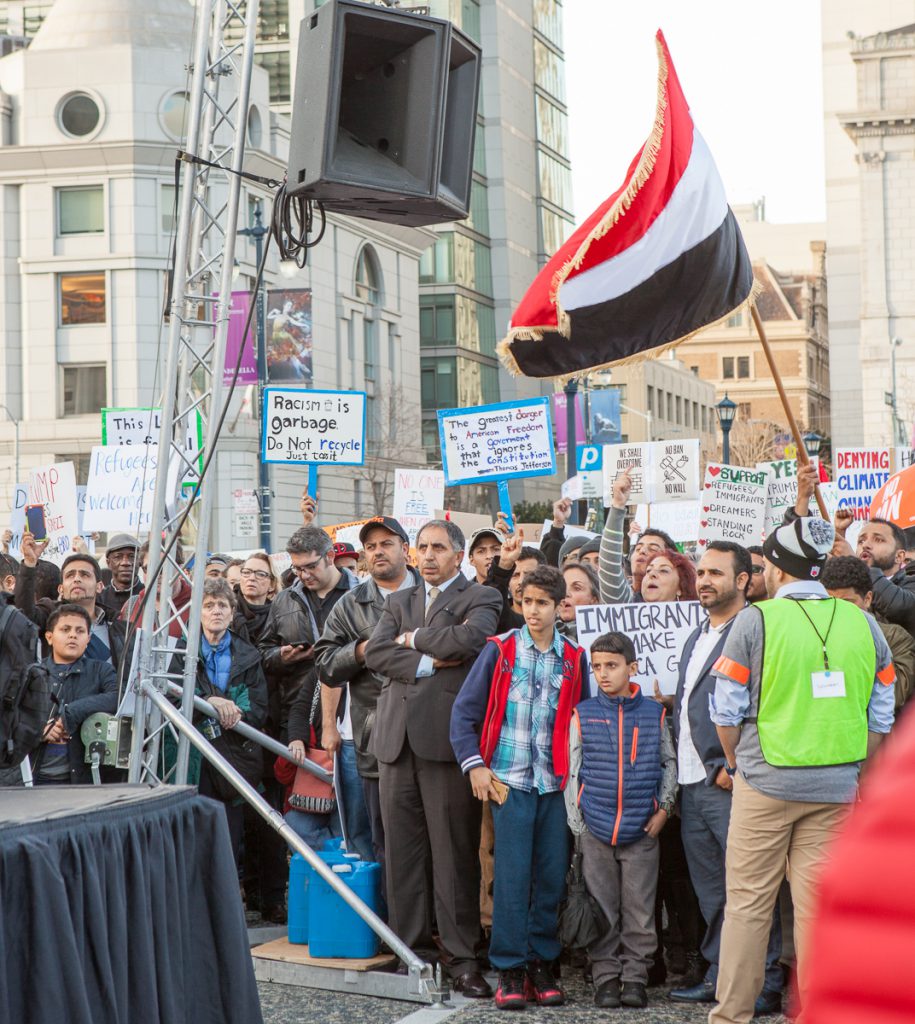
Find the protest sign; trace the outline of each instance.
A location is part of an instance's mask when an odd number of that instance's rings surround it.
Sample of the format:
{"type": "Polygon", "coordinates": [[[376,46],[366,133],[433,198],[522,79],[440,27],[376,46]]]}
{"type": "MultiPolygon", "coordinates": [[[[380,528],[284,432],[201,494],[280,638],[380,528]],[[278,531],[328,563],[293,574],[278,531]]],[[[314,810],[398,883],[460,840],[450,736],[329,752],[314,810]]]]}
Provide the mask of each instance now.
{"type": "Polygon", "coordinates": [[[603,447],[599,445],[579,445],[576,452],[576,463],[577,475],[581,481],[581,492],[580,497],[584,499],[604,499],[603,447]]]}
{"type": "MultiPolygon", "coordinates": [[[[102,424],[101,428],[102,446],[129,446],[134,445],[157,446],[160,438],[161,420],[161,410],[157,408],[114,407],[101,409],[102,424]]],[[[196,453],[200,453],[203,447],[203,427],[200,412],[195,410],[187,425],[183,444],[185,456],[192,462],[196,453]]],[[[197,473],[187,469],[181,486],[194,486],[198,479],[197,473]]],[[[197,470],[203,469],[203,455],[197,454],[197,470]]]]}
{"type": "MultiPolygon", "coordinates": [[[[576,609],[578,643],[590,654],[591,645],[596,638],[608,632],[617,631],[625,634],[634,642],[639,668],[638,675],[631,680],[638,683],[646,694],[653,696],[656,679],[663,694],[673,694],[676,690],[680,657],[686,641],[692,631],[704,623],[707,616],[697,601],[676,601],[583,606],[576,609]]],[[[591,677],[592,692],[596,693],[598,688],[592,672],[591,677]]]]}
{"type": "Polygon", "coordinates": [[[768,471],[718,464],[709,464],[706,469],[701,508],[698,543],[701,551],[712,540],[729,540],[746,546],[762,544],[769,476],[768,471]]]}
{"type": "Polygon", "coordinates": [[[92,449],[87,485],[84,529],[91,531],[122,531],[133,533],[149,531],[151,522],[158,457],[158,445],[96,446],[92,449]]]}
{"type": "MultiPolygon", "coordinates": [[[[797,496],[797,481],[798,463],[796,459],[785,459],[773,461],[759,462],[756,465],[757,470],[766,470],[769,474],[765,523],[764,527],[766,536],[782,523],[785,512],[796,504],[797,496]]],[[[816,499],[811,499],[809,515],[820,516],[820,511],[816,499]]],[[[819,467],[818,455],[810,458],[812,465],[819,467]]]]}
{"type": "Polygon", "coordinates": [[[86,495],[87,489],[85,485],[77,485],[77,529],[78,533],[83,539],[90,554],[95,555],[95,542],[93,533],[85,531],[84,522],[84,517],[87,501],[86,495]]]}
{"type": "Polygon", "coordinates": [[[433,512],[444,503],[444,471],[421,468],[399,468],[394,471],[393,517],[403,526],[409,537],[411,546],[415,546],[416,536],[420,528],[435,517],[433,512]]]}
{"type": "Polygon", "coordinates": [[[332,542],[353,543],[358,549],[358,535],[360,528],[369,520],[365,519],[345,522],[323,527],[324,531],[330,536],[332,542]],[[354,535],[356,538],[355,542],[351,539],[354,535]]]}
{"type": "Polygon", "coordinates": [[[29,473],[28,504],[43,504],[47,534],[50,542],[43,557],[60,564],[71,551],[73,538],[78,532],[78,507],[74,463],[63,462],[37,468],[29,473]]]}
{"type": "Polygon", "coordinates": [[[613,483],[618,475],[629,468],[632,481],[632,489],[629,500],[631,504],[658,504],[669,501],[693,501],[699,498],[699,439],[681,439],[670,441],[660,441],[638,444],[609,445],[604,448],[605,494],[611,495],[613,483]]]}
{"type": "Polygon", "coordinates": [[[17,559],[21,559],[21,545],[22,535],[25,530],[25,507],[28,502],[28,483],[19,483],[14,486],[9,528],[12,534],[10,542],[9,553],[17,559]]]}
{"type": "Polygon", "coordinates": [[[658,503],[650,506],[643,504],[638,505],[635,515],[635,521],[644,529],[652,528],[662,530],[678,543],[695,542],[699,535],[699,512],[700,506],[697,501],[682,501],[658,503]]]}
{"type": "MultiPolygon", "coordinates": [[[[574,537],[583,537],[586,541],[596,538],[598,534],[578,526],[572,524],[566,523],[564,529],[566,539],[574,537]]],[[[542,528],[539,528],[539,536],[536,540],[529,540],[527,532],[524,533],[525,543],[534,546],[540,546],[542,540],[552,527],[552,520],[545,519],[542,528]]]]}
{"type": "Polygon", "coordinates": [[[264,395],[262,462],[271,463],[332,463],[338,465],[363,465],[365,460],[365,418],[366,396],[364,392],[303,389],[265,388],[264,395]]]}
{"type": "Polygon", "coordinates": [[[560,489],[561,497],[573,501],[580,500],[583,496],[583,480],[581,475],[575,475],[562,483],[560,489]]]}
{"type": "Polygon", "coordinates": [[[437,411],[445,482],[449,485],[548,475],[555,473],[555,459],[548,397],[472,408],[437,411]]]}
{"type": "Polygon", "coordinates": [[[851,509],[856,519],[868,519],[871,502],[879,489],[885,484],[892,472],[891,448],[836,448],[833,453],[834,460],[833,464],[835,481],[838,497],[838,508],[851,509]]]}

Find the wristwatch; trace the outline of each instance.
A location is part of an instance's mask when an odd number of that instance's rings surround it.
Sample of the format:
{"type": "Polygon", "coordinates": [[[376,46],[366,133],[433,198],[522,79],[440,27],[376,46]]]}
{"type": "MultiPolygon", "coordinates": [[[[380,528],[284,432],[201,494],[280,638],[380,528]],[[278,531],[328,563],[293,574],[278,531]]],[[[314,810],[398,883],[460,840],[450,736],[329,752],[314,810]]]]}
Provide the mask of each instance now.
{"type": "Polygon", "coordinates": [[[737,769],[736,764],[733,768],[726,765],[724,766],[727,775],[733,778],[736,773],[737,773],[737,769]]]}

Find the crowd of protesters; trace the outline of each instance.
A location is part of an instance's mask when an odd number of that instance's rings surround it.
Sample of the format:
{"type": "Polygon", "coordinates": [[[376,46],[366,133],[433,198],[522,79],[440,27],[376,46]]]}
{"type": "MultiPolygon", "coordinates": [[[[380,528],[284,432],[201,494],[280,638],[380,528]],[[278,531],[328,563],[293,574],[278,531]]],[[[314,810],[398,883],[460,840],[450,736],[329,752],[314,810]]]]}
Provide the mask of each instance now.
{"type": "MultiPolygon", "coordinates": [[[[708,1004],[715,1024],[780,1011],[794,963],[801,1007],[814,873],[856,793],[859,770],[904,709],[915,685],[915,545],[911,536],[883,519],[866,522],[853,551],[845,539],[852,517],[841,511],[833,524],[808,514],[817,472],[800,468],[797,503],[760,549],[712,541],[693,559],[660,530],[625,526],[631,482],[626,472],[615,481],[603,533],[586,540],[567,529],[572,503],[558,500],[539,548],[506,529],[505,517],[468,537],[450,520],[433,520],[420,530],[413,549],[401,523],[383,513],[363,525],[356,545],[336,544],[318,524],[317,501],[302,497],[303,524],[286,542],[290,566],[281,579],[265,551],[241,559],[212,554],[205,563],[196,681],[213,715],[196,714],[195,723],[312,847],[345,830],[350,851],[382,864],[387,918],[395,933],[426,960],[443,962],[457,991],[513,1009],[564,1002],[557,964],[586,971],[599,1008],[646,1006],[648,987],[673,980],[669,1000],[708,1004]],[[610,632],[593,641],[588,657],[576,641],[576,607],[600,603],[697,601],[708,615],[682,648],[675,694],[647,693],[632,682],[640,662],[631,637],[610,632]],[[572,848],[580,857],[600,932],[584,954],[562,949],[558,924],[572,848]],[[287,747],[289,757],[276,759],[232,730],[239,721],[260,729],[287,747]],[[301,767],[306,758],[335,771],[341,796],[301,767]],[[495,994],[485,975],[490,966],[499,974],[495,994]]],[[[7,663],[30,660],[29,631],[36,626],[56,701],[41,744],[28,763],[36,785],[90,782],[79,725],[94,712],[114,714],[123,695],[133,636],[145,609],[149,549],[127,534],[109,537],[104,570],[86,550],[73,552],[58,567],[41,558],[45,546],[26,533],[19,560],[0,553],[3,618],[0,653],[7,663]]],[[[286,921],[286,844],[193,752],[188,780],[224,804],[247,912],[272,924],[286,921]]],[[[180,675],[193,568],[175,575],[167,605],[180,675]]]]}

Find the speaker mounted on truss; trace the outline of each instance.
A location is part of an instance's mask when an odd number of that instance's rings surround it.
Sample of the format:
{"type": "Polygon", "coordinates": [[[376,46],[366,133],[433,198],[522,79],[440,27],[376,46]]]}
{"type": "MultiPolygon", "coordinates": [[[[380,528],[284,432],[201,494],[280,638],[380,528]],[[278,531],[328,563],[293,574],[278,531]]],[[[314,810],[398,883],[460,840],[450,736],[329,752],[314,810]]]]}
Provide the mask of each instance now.
{"type": "Polygon", "coordinates": [[[352,0],[331,0],[301,22],[292,119],[287,193],[322,202],[327,209],[357,217],[415,226],[453,221],[468,216],[480,75],[480,48],[448,21],[352,0]]]}

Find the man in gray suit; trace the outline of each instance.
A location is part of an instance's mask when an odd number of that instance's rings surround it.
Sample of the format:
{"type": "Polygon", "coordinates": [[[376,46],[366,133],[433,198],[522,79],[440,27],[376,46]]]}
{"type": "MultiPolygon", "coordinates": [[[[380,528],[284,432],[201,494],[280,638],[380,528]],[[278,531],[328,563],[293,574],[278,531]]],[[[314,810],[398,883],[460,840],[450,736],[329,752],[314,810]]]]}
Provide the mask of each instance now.
{"type": "Polygon", "coordinates": [[[387,891],[391,927],[416,952],[430,960],[438,956],[432,934],[433,911],[455,989],[470,997],[488,998],[493,992],[481,974],[474,948],[479,936],[479,873],[480,806],[455,760],[448,736],[452,705],[476,656],[496,629],[502,602],[497,591],[468,581],[460,571],[466,541],[460,529],[450,521],[434,520],[421,529],[416,544],[422,584],[391,595],[364,653],[367,667],[387,678],[378,700],[372,744],[379,763],[381,811],[386,840],[387,891]]]}

